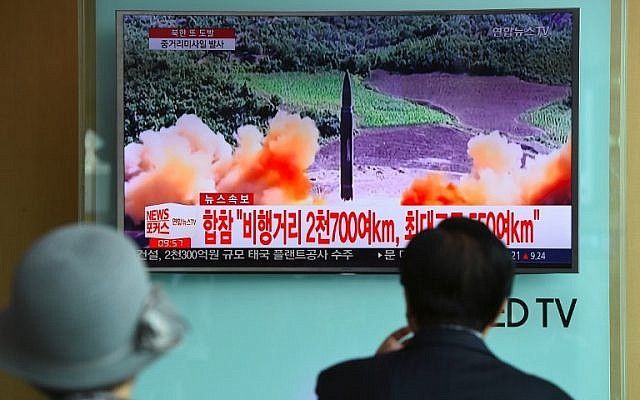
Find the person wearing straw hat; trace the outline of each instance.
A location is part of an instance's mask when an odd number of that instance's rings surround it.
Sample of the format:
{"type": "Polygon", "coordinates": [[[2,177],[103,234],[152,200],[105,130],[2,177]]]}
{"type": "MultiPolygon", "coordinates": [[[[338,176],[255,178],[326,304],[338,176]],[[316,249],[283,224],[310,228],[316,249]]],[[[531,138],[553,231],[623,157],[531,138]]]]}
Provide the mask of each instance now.
{"type": "Polygon", "coordinates": [[[145,367],[177,344],[186,332],[186,324],[159,290],[151,285],[148,275],[131,241],[111,228],[92,225],[74,225],[59,228],[39,239],[26,251],[16,269],[9,306],[0,313],[0,368],[39,389],[52,399],[77,400],[128,399],[136,375],[145,367]]]}

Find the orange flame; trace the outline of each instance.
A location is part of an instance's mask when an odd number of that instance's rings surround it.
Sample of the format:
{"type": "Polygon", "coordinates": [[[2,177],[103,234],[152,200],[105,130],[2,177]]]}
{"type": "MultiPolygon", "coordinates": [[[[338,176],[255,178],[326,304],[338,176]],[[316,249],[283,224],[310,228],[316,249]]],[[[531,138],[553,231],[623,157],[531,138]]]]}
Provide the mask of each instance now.
{"type": "Polygon", "coordinates": [[[224,166],[225,171],[218,182],[218,189],[223,192],[253,192],[258,204],[286,204],[310,201],[310,196],[312,185],[305,172],[312,163],[319,148],[318,141],[319,133],[313,121],[309,117],[302,118],[298,115],[293,115],[280,111],[270,122],[270,126],[263,144],[259,143],[263,137],[255,127],[244,127],[238,130],[239,147],[231,161],[224,166]]]}
{"type": "Polygon", "coordinates": [[[523,152],[517,144],[510,143],[496,132],[487,135],[477,136],[468,141],[468,151],[473,163],[471,173],[461,178],[457,183],[446,181],[442,175],[433,173],[413,181],[411,185],[402,195],[401,204],[406,205],[496,205],[503,204],[526,205],[548,205],[571,204],[571,144],[567,143],[558,151],[546,156],[540,156],[534,160],[530,160],[525,168],[520,167],[523,152]]]}
{"type": "Polygon", "coordinates": [[[196,115],[182,115],[174,126],[156,131],[145,131],[140,136],[141,143],[128,144],[125,148],[125,211],[134,221],[139,222],[144,218],[144,206],[170,202],[194,205],[200,192],[253,192],[257,204],[280,204],[296,202],[311,202],[310,194],[312,185],[305,172],[312,163],[319,148],[318,141],[319,132],[311,119],[279,111],[271,121],[265,138],[256,126],[243,126],[237,130],[238,146],[234,151],[221,135],[213,133],[196,115]]]}
{"type": "Polygon", "coordinates": [[[424,177],[415,179],[410,188],[404,192],[401,205],[439,205],[468,204],[460,191],[457,185],[453,183],[444,181],[441,175],[431,174],[424,177]]]}
{"type": "Polygon", "coordinates": [[[567,143],[561,150],[551,156],[548,161],[537,167],[542,170],[539,179],[526,186],[523,195],[525,204],[547,205],[566,204],[571,204],[572,193],[571,192],[571,143],[567,143]]]}

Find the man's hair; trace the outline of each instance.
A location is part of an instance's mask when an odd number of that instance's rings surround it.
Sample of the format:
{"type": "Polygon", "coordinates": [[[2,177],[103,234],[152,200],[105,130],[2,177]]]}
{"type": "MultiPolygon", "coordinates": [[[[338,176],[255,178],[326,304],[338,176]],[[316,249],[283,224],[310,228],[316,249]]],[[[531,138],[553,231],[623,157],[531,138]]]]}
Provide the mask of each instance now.
{"type": "Polygon", "coordinates": [[[458,325],[481,331],[495,320],[504,299],[510,295],[514,272],[514,265],[510,253],[501,241],[482,223],[464,218],[453,218],[442,221],[436,228],[423,231],[416,235],[407,246],[400,269],[401,282],[404,287],[409,308],[412,316],[420,327],[429,327],[441,325],[458,325]]]}

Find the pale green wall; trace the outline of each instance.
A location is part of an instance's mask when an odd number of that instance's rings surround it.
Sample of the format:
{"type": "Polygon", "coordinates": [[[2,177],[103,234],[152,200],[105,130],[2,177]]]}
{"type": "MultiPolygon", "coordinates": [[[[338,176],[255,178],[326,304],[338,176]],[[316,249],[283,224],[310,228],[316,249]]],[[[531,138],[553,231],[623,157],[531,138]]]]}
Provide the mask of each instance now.
{"type": "MultiPolygon", "coordinates": [[[[514,296],[524,299],[531,307],[530,322],[521,328],[495,329],[489,336],[489,346],[501,357],[526,370],[552,380],[578,399],[609,399],[608,248],[608,175],[610,3],[602,0],[548,1],[503,1],[499,0],[469,1],[352,0],[270,1],[243,0],[235,2],[186,0],[143,1],[114,1],[97,1],[97,132],[107,140],[103,155],[113,164],[115,156],[115,9],[213,11],[378,10],[567,7],[581,7],[579,176],[580,274],[573,275],[521,276],[516,281],[514,296]],[[571,298],[579,298],[569,329],[562,328],[557,313],[549,314],[549,328],[540,327],[541,312],[534,301],[539,297],[559,297],[567,307],[571,298]]],[[[191,322],[192,331],[184,345],[142,375],[136,389],[135,399],[177,399],[276,400],[312,399],[316,373],[321,369],[344,358],[369,355],[389,332],[403,323],[404,312],[400,287],[395,276],[285,275],[155,275],[154,280],[163,285],[191,322]]],[[[102,199],[104,208],[115,209],[109,199],[102,199]]]]}

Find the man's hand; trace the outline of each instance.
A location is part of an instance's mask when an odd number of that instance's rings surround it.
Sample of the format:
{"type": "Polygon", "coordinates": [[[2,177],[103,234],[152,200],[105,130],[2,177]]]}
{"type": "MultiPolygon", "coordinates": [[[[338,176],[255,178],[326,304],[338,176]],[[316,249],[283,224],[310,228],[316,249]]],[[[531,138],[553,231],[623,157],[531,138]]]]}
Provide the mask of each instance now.
{"type": "Polygon", "coordinates": [[[376,352],[376,355],[379,355],[395,351],[401,350],[404,346],[409,337],[407,337],[412,331],[407,325],[395,331],[384,340],[376,352]]]}

